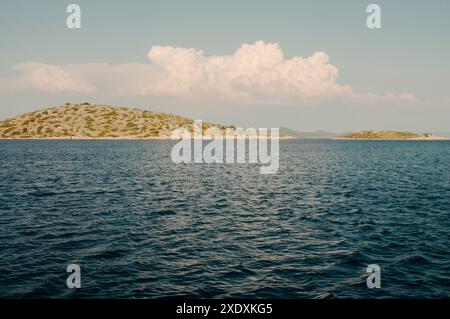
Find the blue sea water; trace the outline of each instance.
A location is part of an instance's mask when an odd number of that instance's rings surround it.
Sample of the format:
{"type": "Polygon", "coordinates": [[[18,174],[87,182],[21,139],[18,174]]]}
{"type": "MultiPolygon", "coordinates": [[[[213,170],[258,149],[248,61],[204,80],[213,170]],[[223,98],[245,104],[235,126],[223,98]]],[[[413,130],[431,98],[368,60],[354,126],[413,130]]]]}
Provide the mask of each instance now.
{"type": "Polygon", "coordinates": [[[277,298],[450,298],[450,143],[443,141],[369,141],[291,140],[280,142],[280,169],[276,175],[261,175],[257,164],[174,164],[170,157],[172,141],[0,141],[0,298],[150,298],[183,297],[218,298],[222,297],[277,298]],[[366,266],[377,263],[381,268],[381,289],[367,289],[366,266]],[[71,262],[81,266],[81,289],[68,289],[66,268],[71,262]]]}

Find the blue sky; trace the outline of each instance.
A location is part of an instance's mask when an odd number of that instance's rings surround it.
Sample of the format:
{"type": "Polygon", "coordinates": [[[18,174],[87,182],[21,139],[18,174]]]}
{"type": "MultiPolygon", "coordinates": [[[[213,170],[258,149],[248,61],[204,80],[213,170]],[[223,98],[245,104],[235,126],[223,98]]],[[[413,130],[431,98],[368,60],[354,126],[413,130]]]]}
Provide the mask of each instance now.
{"type": "MultiPolygon", "coordinates": [[[[363,129],[404,129],[422,131],[450,131],[450,95],[449,91],[450,55],[450,2],[443,1],[219,1],[9,1],[1,4],[0,19],[1,58],[0,63],[0,79],[12,84],[18,76],[18,70],[12,67],[28,62],[59,66],[85,83],[95,82],[96,91],[43,90],[28,84],[18,89],[0,88],[0,120],[24,112],[69,101],[86,101],[138,107],[181,114],[192,117],[247,126],[287,126],[301,130],[325,129],[339,131],[363,129]],[[191,48],[202,52],[201,59],[213,56],[231,56],[244,44],[252,45],[261,40],[266,44],[276,43],[287,61],[295,57],[309,58],[318,52],[324,52],[329,58],[329,64],[337,68],[338,76],[333,80],[339,85],[351,86],[352,98],[333,91],[332,96],[307,98],[297,95],[278,103],[278,96],[272,96],[269,103],[260,103],[248,99],[201,96],[198,90],[187,97],[166,87],[141,94],[131,91],[120,94],[112,94],[112,84],[121,88],[120,79],[126,81],[130,63],[143,67],[156,61],[149,61],[148,54],[152,47],[191,48]],[[66,6],[71,3],[80,4],[82,12],[82,29],[72,31],[66,27],[66,6]],[[373,30],[366,28],[366,6],[375,2],[381,6],[382,29],[373,30]],[[120,78],[112,83],[89,73],[119,74],[117,70],[100,68],[97,64],[121,65],[120,78]],[[414,97],[414,101],[395,98],[403,94],[414,97]],[[92,72],[81,71],[91,64],[96,64],[92,72]]],[[[36,69],[34,64],[20,69],[24,76],[36,69]]],[[[152,81],[169,80],[150,72],[152,81]]],[[[284,79],[281,86],[291,84],[291,79],[284,79]]],[[[204,82],[194,84],[205,90],[204,82]]],[[[261,82],[251,84],[261,87],[261,82]]]]}

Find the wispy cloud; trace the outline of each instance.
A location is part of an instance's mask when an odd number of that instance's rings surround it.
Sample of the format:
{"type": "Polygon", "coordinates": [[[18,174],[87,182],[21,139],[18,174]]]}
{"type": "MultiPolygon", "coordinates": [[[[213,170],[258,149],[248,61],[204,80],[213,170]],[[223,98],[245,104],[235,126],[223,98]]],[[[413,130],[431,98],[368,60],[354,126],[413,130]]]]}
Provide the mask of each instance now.
{"type": "Polygon", "coordinates": [[[13,69],[17,71],[21,74],[20,76],[8,79],[0,79],[0,89],[16,90],[17,89],[28,89],[52,92],[59,92],[64,91],[81,93],[90,92],[94,92],[97,90],[85,80],[81,78],[82,74],[78,74],[77,70],[78,66],[59,66],[33,62],[28,62],[13,66],[13,69]]]}

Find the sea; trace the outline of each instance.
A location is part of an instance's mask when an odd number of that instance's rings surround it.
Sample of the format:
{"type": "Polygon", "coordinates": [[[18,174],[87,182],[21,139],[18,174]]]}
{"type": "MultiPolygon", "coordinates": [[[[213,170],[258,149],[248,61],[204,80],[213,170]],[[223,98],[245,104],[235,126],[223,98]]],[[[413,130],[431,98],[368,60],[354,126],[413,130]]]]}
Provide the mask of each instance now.
{"type": "Polygon", "coordinates": [[[450,141],[280,140],[280,164],[277,174],[260,174],[260,164],[175,164],[171,159],[172,141],[148,141],[2,140],[0,147],[0,298],[305,298],[450,298],[450,141]],[[75,263],[80,269],[80,288],[69,289],[67,266],[75,263]],[[368,265],[379,265],[380,288],[368,288],[368,265]]]}

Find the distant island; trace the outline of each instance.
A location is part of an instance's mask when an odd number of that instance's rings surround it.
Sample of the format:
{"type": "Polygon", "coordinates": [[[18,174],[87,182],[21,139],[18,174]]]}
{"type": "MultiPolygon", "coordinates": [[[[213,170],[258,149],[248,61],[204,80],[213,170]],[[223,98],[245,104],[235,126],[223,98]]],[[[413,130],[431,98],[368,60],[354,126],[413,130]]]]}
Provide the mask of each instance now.
{"type": "Polygon", "coordinates": [[[436,136],[430,133],[425,133],[421,134],[409,132],[397,131],[384,131],[368,130],[370,131],[365,131],[349,133],[341,135],[335,138],[344,139],[352,139],[375,140],[446,140],[447,138],[436,136]]]}
{"type": "MultiPolygon", "coordinates": [[[[133,108],[92,104],[86,102],[78,104],[70,103],[55,107],[46,108],[14,117],[0,122],[0,139],[170,139],[172,133],[175,129],[184,127],[192,131],[194,120],[176,115],[155,112],[133,108]]],[[[282,127],[279,132],[281,139],[328,139],[403,140],[443,140],[448,138],[437,137],[429,133],[421,134],[406,132],[384,131],[366,131],[342,134],[325,131],[299,132],[288,128],[282,127]]],[[[236,128],[232,125],[226,125],[203,122],[202,129],[217,128],[224,132],[228,128],[236,128]]]]}
{"type": "Polygon", "coordinates": [[[293,138],[310,139],[328,139],[337,137],[340,135],[337,133],[330,132],[326,131],[322,131],[320,130],[309,132],[301,132],[288,128],[284,127],[280,127],[280,136],[284,136],[293,138]]]}

